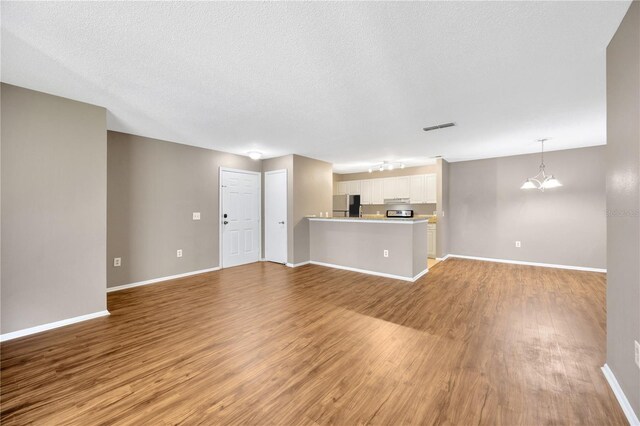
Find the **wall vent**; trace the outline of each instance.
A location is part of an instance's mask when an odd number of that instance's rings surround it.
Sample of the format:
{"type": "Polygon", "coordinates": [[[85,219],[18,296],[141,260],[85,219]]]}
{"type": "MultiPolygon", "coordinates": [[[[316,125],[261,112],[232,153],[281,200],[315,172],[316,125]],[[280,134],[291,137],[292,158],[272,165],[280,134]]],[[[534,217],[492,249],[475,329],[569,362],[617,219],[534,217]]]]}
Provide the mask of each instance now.
{"type": "Polygon", "coordinates": [[[423,128],[424,131],[429,131],[446,128],[455,126],[455,123],[451,122],[452,123],[446,123],[438,125],[427,127],[423,128]]]}

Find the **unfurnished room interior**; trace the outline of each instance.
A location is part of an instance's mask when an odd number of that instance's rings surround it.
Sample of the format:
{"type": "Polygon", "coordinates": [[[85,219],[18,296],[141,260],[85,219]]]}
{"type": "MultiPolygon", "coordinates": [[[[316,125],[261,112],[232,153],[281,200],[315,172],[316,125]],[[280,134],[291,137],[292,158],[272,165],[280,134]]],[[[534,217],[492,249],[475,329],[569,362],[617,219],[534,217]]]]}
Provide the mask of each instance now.
{"type": "Polygon", "coordinates": [[[1,425],[366,425],[636,425],[640,414],[640,0],[624,1],[332,2],[1,2],[0,421],[1,425]]]}

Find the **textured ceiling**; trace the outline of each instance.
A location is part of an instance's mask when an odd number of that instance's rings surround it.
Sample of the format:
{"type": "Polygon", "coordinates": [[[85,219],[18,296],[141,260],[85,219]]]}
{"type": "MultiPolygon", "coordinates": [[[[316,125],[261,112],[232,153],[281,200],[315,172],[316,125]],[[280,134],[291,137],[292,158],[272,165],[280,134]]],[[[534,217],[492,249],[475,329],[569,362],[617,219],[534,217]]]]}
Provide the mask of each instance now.
{"type": "Polygon", "coordinates": [[[332,162],[338,172],[355,171],[384,160],[405,161],[409,164],[425,164],[429,158],[440,154],[451,161],[533,152],[539,149],[536,138],[549,137],[548,150],[605,144],[605,49],[629,6],[629,2],[549,2],[319,3],[225,3],[143,2],[31,3],[2,1],[2,81],[107,107],[109,129],[242,154],[254,149],[269,157],[294,153],[332,162]],[[424,133],[422,127],[453,121],[457,127],[424,133]]]}

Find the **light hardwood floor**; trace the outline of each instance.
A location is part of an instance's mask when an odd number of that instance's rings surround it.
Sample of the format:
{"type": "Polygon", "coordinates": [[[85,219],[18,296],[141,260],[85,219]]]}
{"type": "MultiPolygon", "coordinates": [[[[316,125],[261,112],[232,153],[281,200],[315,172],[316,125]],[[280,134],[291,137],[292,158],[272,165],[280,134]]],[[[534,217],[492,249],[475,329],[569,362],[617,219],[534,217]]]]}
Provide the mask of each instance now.
{"type": "Polygon", "coordinates": [[[626,424],[622,413],[599,368],[605,361],[605,274],[451,259],[440,263],[415,284],[311,265],[293,269],[265,262],[108,294],[110,316],[4,343],[1,347],[1,424],[216,424],[223,423],[268,424],[440,424],[473,425],[626,424]]]}

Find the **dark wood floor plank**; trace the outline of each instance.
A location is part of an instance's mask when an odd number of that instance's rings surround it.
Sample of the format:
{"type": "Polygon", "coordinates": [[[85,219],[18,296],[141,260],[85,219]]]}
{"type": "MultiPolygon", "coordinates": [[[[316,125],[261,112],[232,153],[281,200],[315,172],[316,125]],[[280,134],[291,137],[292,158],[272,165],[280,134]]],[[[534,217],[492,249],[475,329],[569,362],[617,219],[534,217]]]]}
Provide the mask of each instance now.
{"type": "Polygon", "coordinates": [[[108,294],[109,316],[1,344],[1,424],[323,424],[412,424],[503,425],[562,424],[623,425],[625,418],[599,369],[605,360],[605,274],[450,259],[433,267],[427,275],[414,284],[311,265],[292,269],[268,263],[248,265],[108,294]]]}

